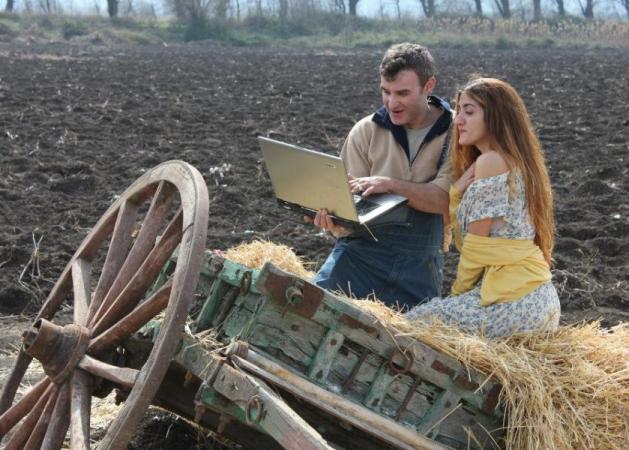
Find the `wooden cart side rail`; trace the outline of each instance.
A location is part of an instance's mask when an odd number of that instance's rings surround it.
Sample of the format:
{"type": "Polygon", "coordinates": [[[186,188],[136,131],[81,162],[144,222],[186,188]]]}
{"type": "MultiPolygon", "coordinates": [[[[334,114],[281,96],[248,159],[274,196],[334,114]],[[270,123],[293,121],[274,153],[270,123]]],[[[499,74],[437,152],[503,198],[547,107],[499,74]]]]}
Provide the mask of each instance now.
{"type": "MultiPolygon", "coordinates": [[[[267,263],[260,272],[256,282],[258,290],[269,295],[274,302],[279,302],[281,308],[314,321],[356,343],[385,359],[391,359],[392,364],[440,387],[449,390],[487,414],[493,414],[498,404],[499,386],[484,375],[466,368],[454,358],[440,353],[429,346],[409,336],[401,335],[396,329],[386,326],[373,315],[344,299],[321,289],[291,274],[284,272],[271,264],[267,263]],[[301,286],[303,299],[295,307],[287,300],[288,296],[279,293],[297,285],[301,286]],[[323,295],[313,298],[308,295],[318,290],[323,295]],[[399,349],[392,353],[391,348],[399,349]],[[324,303],[325,308],[318,307],[324,303]]],[[[330,362],[333,358],[326,354],[325,359],[330,362]]],[[[315,358],[314,364],[322,364],[315,358]]]]}
{"type": "Polygon", "coordinates": [[[340,396],[333,394],[311,382],[302,378],[250,348],[246,357],[232,356],[237,366],[264,379],[269,382],[278,386],[310,403],[360,429],[381,439],[398,448],[405,449],[430,450],[445,450],[445,447],[397,423],[378,414],[363,406],[347,400],[340,396]]]}
{"type": "MultiPolygon", "coordinates": [[[[464,398],[489,413],[490,404],[478,404],[478,394],[468,395],[481,385],[488,393],[494,387],[493,381],[486,382],[486,376],[470,370],[462,369],[462,365],[455,359],[438,352],[427,345],[408,336],[399,335],[398,331],[379,322],[376,317],[344,299],[311,284],[268,263],[259,271],[245,267],[216,255],[208,254],[208,261],[203,267],[202,273],[215,279],[212,287],[196,322],[196,333],[215,326],[215,312],[222,297],[231,286],[242,288],[244,274],[250,271],[252,281],[248,290],[256,294],[266,294],[275,302],[281,304],[283,310],[312,320],[329,329],[332,333],[341,334],[371,351],[385,358],[392,357],[392,363],[400,367],[407,367],[409,355],[412,359],[412,365],[407,370],[441,387],[445,382],[464,398]],[[326,313],[322,313],[319,307],[323,302],[326,306],[326,313]],[[393,346],[401,350],[392,355],[390,350],[393,346]]],[[[331,354],[319,354],[310,371],[314,377],[320,370],[323,379],[333,358],[331,354]]],[[[335,348],[341,348],[338,343],[335,348]]]]}
{"type": "MultiPolygon", "coordinates": [[[[249,349],[247,359],[235,355],[229,356],[240,368],[272,384],[277,386],[332,415],[399,449],[436,450],[445,450],[443,446],[411,430],[360,405],[333,394],[266,358],[257,352],[249,349]],[[251,362],[250,358],[254,358],[256,362],[251,362]]],[[[194,337],[185,336],[182,342],[180,351],[175,355],[175,361],[199,378],[206,381],[209,387],[220,392],[230,398],[229,390],[218,381],[224,376],[226,368],[233,370],[217,352],[206,349],[194,337]]],[[[211,403],[207,407],[214,407],[211,403]]]]}

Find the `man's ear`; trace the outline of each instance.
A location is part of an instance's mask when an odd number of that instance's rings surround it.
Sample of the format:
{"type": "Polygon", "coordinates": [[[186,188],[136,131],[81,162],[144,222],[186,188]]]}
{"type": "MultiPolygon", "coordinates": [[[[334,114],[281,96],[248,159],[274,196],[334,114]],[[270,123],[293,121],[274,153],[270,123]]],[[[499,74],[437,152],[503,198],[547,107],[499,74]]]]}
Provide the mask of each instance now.
{"type": "Polygon", "coordinates": [[[423,93],[427,95],[430,95],[434,89],[436,85],[436,78],[432,75],[426,82],[423,87],[423,93]]]}

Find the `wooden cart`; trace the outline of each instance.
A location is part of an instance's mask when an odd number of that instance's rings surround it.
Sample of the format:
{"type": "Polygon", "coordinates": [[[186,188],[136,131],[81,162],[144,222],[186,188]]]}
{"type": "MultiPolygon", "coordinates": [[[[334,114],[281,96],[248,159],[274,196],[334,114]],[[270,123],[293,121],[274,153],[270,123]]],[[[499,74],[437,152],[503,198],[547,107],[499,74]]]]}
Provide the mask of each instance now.
{"type": "Polygon", "coordinates": [[[60,277],[25,338],[12,373],[4,380],[0,405],[0,437],[12,432],[5,449],[59,449],[69,432],[71,449],[90,449],[91,397],[105,396],[114,388],[124,405],[97,446],[103,449],[125,449],[150,402],[203,425],[247,449],[384,449],[499,448],[504,414],[498,406],[499,386],[435,350],[380,323],[373,316],[352,303],[268,264],[260,272],[205,251],[208,210],[207,190],[200,173],[186,163],[175,161],[156,166],[125,191],[89,234],[60,277]],[[47,376],[15,403],[15,394],[33,357],[42,364],[47,376]],[[73,303],[73,324],[56,325],[54,316],[66,299],[73,303]]]}

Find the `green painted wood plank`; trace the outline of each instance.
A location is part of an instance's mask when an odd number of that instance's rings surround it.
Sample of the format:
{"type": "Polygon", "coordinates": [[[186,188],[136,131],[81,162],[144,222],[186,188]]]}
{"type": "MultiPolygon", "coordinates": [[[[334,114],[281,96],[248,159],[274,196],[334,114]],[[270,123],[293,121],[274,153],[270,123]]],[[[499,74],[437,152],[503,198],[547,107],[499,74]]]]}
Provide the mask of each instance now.
{"type": "Polygon", "coordinates": [[[320,344],[316,354],[310,366],[308,376],[317,383],[322,383],[327,379],[329,372],[337,354],[345,339],[344,335],[332,329],[330,329],[326,334],[320,344]]]}
{"type": "Polygon", "coordinates": [[[363,404],[369,408],[377,412],[380,412],[380,406],[383,401],[392,382],[395,379],[396,375],[391,373],[388,361],[385,361],[379,368],[374,379],[371,384],[368,394],[363,400],[363,404]]]}

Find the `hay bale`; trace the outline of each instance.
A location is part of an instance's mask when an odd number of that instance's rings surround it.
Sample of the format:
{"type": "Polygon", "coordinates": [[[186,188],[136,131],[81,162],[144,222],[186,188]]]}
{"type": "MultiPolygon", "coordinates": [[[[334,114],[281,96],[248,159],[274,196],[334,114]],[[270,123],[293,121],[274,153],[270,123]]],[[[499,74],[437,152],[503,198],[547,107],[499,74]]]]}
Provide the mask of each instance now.
{"type": "Polygon", "coordinates": [[[515,450],[552,449],[626,449],[629,441],[629,326],[625,323],[610,329],[601,328],[600,323],[588,323],[572,326],[563,326],[556,332],[525,333],[498,340],[490,340],[483,337],[466,334],[451,326],[408,321],[398,312],[377,301],[365,300],[352,300],[361,308],[370,312],[380,321],[399,330],[399,335],[412,336],[436,349],[457,359],[465,365],[491,377],[502,384],[501,402],[507,410],[506,437],[506,448],[515,450]]]}
{"type": "Polygon", "coordinates": [[[229,249],[224,254],[225,258],[255,269],[261,269],[265,262],[271,262],[280,269],[294,274],[309,281],[315,274],[304,267],[309,265],[293,252],[293,250],[285,245],[276,244],[269,241],[256,240],[249,243],[244,243],[229,249]]]}

